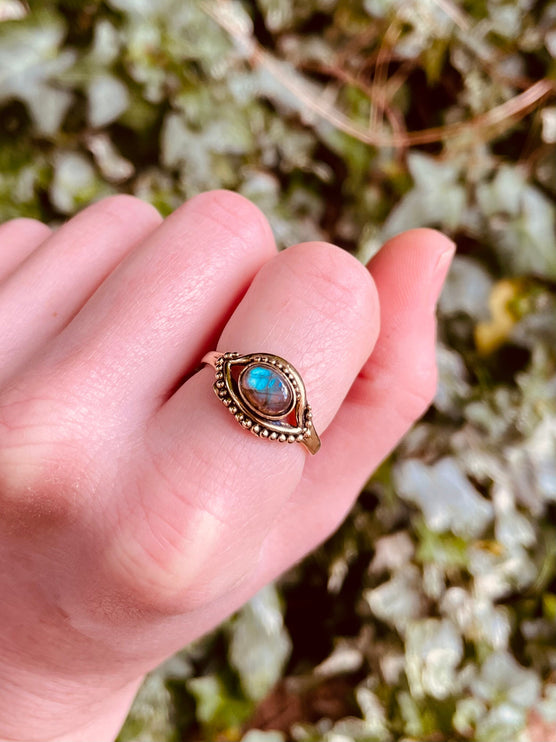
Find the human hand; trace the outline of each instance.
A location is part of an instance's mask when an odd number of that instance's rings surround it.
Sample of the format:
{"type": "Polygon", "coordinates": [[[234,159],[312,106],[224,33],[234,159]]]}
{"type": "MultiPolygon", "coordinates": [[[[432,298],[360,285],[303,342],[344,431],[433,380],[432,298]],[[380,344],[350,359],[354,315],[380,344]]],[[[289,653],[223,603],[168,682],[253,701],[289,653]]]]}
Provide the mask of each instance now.
{"type": "Polygon", "coordinates": [[[453,244],[434,230],[413,230],[391,240],[366,268],[344,251],[324,243],[304,243],[277,253],[269,227],[257,208],[236,194],[219,190],[193,198],[163,222],[152,207],[128,196],[111,197],[84,210],[54,233],[35,221],[17,220],[0,226],[0,587],[0,740],[102,742],[115,738],[144,674],[176,650],[218,624],[267,583],[325,539],[340,524],[369,475],[431,401],[435,388],[435,304],[453,253],[453,244]],[[211,349],[274,353],[288,359],[302,374],[322,446],[317,456],[308,456],[302,446],[265,441],[245,432],[226,411],[213,393],[213,368],[197,370],[201,357],[211,349]]]}

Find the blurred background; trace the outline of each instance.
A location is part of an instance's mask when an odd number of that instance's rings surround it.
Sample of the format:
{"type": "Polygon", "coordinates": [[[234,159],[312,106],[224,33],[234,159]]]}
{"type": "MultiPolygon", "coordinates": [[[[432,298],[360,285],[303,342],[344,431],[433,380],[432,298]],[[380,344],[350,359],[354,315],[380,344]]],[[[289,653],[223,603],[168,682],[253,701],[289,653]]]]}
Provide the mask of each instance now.
{"type": "Polygon", "coordinates": [[[456,241],[459,249],[439,307],[439,387],[433,407],[369,481],[348,519],[329,541],[210,635],[188,647],[147,678],[119,738],[120,742],[234,741],[257,742],[386,742],[395,741],[555,742],[556,738],[556,245],[554,196],[556,188],[556,2],[527,0],[146,0],[0,1],[0,220],[29,215],[56,226],[89,202],[115,192],[128,192],[152,203],[165,215],[196,192],[226,186],[255,201],[268,217],[280,246],[311,239],[331,240],[366,262],[390,235],[422,224],[442,229],[456,241]]]}

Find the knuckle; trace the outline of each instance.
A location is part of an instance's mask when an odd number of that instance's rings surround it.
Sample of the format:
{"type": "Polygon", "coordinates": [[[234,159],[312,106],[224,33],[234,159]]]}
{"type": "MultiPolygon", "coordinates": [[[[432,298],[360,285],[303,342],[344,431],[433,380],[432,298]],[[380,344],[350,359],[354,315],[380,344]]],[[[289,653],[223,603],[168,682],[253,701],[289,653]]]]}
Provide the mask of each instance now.
{"type": "Polygon", "coordinates": [[[302,285],[303,295],[308,295],[313,303],[316,295],[320,303],[320,307],[323,312],[338,316],[339,311],[344,319],[346,313],[365,317],[378,308],[378,296],[374,282],[369,272],[357,259],[341,248],[332,244],[320,242],[309,242],[287,249],[283,254],[290,262],[290,266],[302,285]]]}
{"type": "MultiPolygon", "coordinates": [[[[172,572],[155,569],[151,560],[140,557],[133,561],[128,560],[118,565],[116,569],[110,568],[107,573],[108,581],[115,586],[118,595],[123,603],[133,606],[135,611],[140,613],[166,617],[181,615],[205,609],[229,593],[248,584],[256,570],[258,562],[258,554],[253,554],[248,566],[235,567],[230,560],[224,561],[221,548],[218,553],[218,565],[206,568],[196,578],[184,579],[176,566],[172,572]]],[[[181,555],[181,563],[186,562],[191,554],[188,552],[181,555]]]]}
{"type": "Polygon", "coordinates": [[[170,588],[150,566],[145,567],[138,563],[126,576],[125,569],[130,567],[129,563],[120,567],[115,578],[111,571],[108,576],[110,583],[114,585],[119,602],[133,607],[133,612],[142,615],[161,617],[173,617],[190,613],[207,607],[219,597],[212,586],[208,584],[198,586],[190,585],[185,588],[175,579],[170,588]]]}
{"type": "MultiPolygon", "coordinates": [[[[104,553],[105,570],[119,587],[118,592],[126,596],[127,601],[136,605],[139,610],[166,615],[175,615],[198,609],[217,598],[219,594],[218,580],[206,579],[207,564],[218,550],[215,539],[220,530],[216,527],[211,529],[210,517],[203,513],[194,515],[182,534],[170,513],[166,517],[154,508],[146,508],[139,506],[135,512],[141,515],[141,519],[134,517],[132,526],[126,525],[115,535],[113,544],[104,553]]],[[[226,570],[221,565],[221,573],[226,570]]]]}
{"type": "MultiPolygon", "coordinates": [[[[248,577],[256,560],[256,554],[249,555],[249,550],[260,550],[260,540],[256,537],[248,544],[234,547],[233,529],[226,518],[198,501],[198,482],[175,484],[160,467],[152,468],[152,463],[136,477],[124,497],[115,506],[112,531],[113,536],[103,555],[104,569],[118,586],[118,591],[141,612],[165,615],[178,615],[205,607],[242,582],[248,577]]],[[[192,472],[188,480],[196,480],[192,472]]]]}
{"type": "Polygon", "coordinates": [[[45,239],[52,234],[52,230],[47,225],[36,219],[25,217],[19,217],[10,220],[0,225],[0,237],[4,238],[12,232],[24,233],[29,239],[45,239]]]}
{"type": "Polygon", "coordinates": [[[266,249],[270,246],[274,252],[274,240],[270,226],[265,216],[257,206],[245,197],[237,193],[223,189],[219,189],[198,194],[185,204],[186,210],[193,209],[212,222],[216,222],[226,236],[231,234],[247,251],[253,251],[254,247],[266,249]]]}
{"type": "Polygon", "coordinates": [[[42,528],[62,524],[74,516],[79,502],[78,495],[83,488],[89,466],[87,448],[76,432],[75,425],[69,422],[67,413],[56,400],[38,396],[33,398],[2,400],[0,404],[0,507],[3,527],[12,530],[24,529],[27,534],[32,523],[42,528]]]}
{"type": "Polygon", "coordinates": [[[183,602],[181,596],[185,582],[196,572],[195,554],[187,561],[187,537],[184,531],[183,519],[193,518],[193,513],[184,512],[184,504],[166,482],[160,480],[159,472],[148,467],[140,466],[135,476],[129,480],[124,495],[111,510],[111,538],[102,553],[102,570],[116,587],[124,602],[133,606],[142,613],[157,613],[170,615],[179,613],[183,602]],[[157,492],[157,497],[152,499],[151,492],[157,492]],[[168,508],[160,502],[166,501],[168,508]]]}
{"type": "Polygon", "coordinates": [[[130,223],[135,225],[139,223],[143,229],[155,229],[162,221],[162,217],[156,208],[149,203],[129,194],[116,194],[106,197],[86,208],[82,213],[89,216],[98,212],[99,218],[106,220],[107,218],[118,224],[130,225],[130,223]]]}

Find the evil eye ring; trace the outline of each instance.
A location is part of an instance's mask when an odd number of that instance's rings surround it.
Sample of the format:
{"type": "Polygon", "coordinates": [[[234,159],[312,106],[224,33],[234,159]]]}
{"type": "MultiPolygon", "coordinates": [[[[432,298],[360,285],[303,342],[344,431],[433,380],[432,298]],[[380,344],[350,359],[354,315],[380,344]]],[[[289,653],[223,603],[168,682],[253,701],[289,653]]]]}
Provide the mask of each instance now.
{"type": "Polygon", "coordinates": [[[313,425],[311,408],[307,401],[304,383],[298,371],[285,359],[269,353],[257,353],[242,355],[236,352],[225,352],[211,351],[203,357],[202,362],[214,366],[216,373],[213,387],[217,396],[242,427],[260,438],[289,443],[299,442],[313,455],[319,450],[321,443],[313,425]]]}

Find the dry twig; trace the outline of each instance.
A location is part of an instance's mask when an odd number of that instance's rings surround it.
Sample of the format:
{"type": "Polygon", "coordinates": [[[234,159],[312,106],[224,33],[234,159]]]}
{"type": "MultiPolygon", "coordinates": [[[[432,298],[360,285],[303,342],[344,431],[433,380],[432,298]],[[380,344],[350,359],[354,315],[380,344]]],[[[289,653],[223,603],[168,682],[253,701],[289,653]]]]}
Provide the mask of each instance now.
{"type": "MultiPolygon", "coordinates": [[[[539,80],[517,95],[492,109],[469,120],[411,132],[399,131],[390,132],[378,131],[358,125],[325,97],[321,89],[261,46],[246,25],[235,22],[231,13],[227,12],[230,3],[225,0],[202,3],[203,9],[240,44],[250,52],[250,61],[253,66],[260,65],[308,110],[315,114],[339,130],[365,143],[378,147],[389,147],[400,148],[437,142],[468,134],[476,135],[480,132],[483,139],[490,138],[510,128],[515,121],[525,116],[545,98],[554,92],[556,87],[553,81],[547,79],[539,80]]],[[[375,106],[379,96],[373,96],[375,106]]],[[[378,107],[385,109],[383,101],[378,107]]]]}

